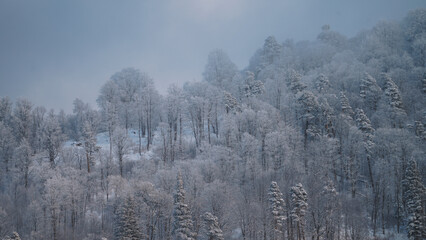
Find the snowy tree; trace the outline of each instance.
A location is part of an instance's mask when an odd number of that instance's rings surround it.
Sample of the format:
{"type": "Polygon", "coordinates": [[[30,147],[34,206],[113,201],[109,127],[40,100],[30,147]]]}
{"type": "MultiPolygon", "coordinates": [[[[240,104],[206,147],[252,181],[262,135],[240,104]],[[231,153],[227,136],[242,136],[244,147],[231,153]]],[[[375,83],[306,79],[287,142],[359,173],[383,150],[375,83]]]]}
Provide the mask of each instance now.
{"type": "Polygon", "coordinates": [[[321,181],[314,183],[314,193],[310,193],[310,200],[311,217],[312,217],[311,221],[314,229],[312,239],[334,239],[338,228],[339,222],[339,209],[338,194],[332,181],[327,179],[325,185],[322,189],[317,185],[324,185],[321,181]]]}
{"type": "Polygon", "coordinates": [[[84,122],[83,133],[82,131],[83,139],[83,143],[86,155],[87,170],[89,174],[91,171],[91,167],[94,163],[94,155],[96,151],[98,151],[96,135],[97,133],[97,129],[98,121],[96,112],[92,111],[89,111],[87,118],[84,122]]]}
{"type": "Polygon", "coordinates": [[[286,219],[285,210],[285,202],[283,199],[283,195],[281,192],[277,183],[273,181],[270,186],[269,193],[268,191],[269,199],[269,208],[272,218],[271,226],[272,228],[270,233],[271,235],[271,239],[275,240],[278,239],[284,239],[284,231],[283,226],[286,219]]]}
{"type": "Polygon", "coordinates": [[[263,47],[263,56],[262,54],[263,60],[263,65],[267,65],[271,64],[275,61],[276,61],[278,57],[279,57],[282,50],[282,46],[277,42],[274,36],[268,36],[270,37],[266,38],[263,47]]]}
{"type": "Polygon", "coordinates": [[[388,99],[388,103],[390,107],[391,111],[391,112],[390,116],[393,121],[393,127],[402,127],[402,122],[406,116],[406,113],[403,107],[403,105],[401,95],[398,87],[392,80],[389,75],[385,74],[384,77],[386,81],[385,84],[385,93],[388,99]]]}
{"type": "Polygon", "coordinates": [[[323,74],[319,74],[317,78],[315,80],[315,86],[319,93],[323,93],[327,91],[330,86],[330,84],[328,78],[323,74]]]}
{"type": "Polygon", "coordinates": [[[204,222],[203,227],[204,234],[198,239],[205,240],[222,240],[224,239],[222,231],[219,225],[217,217],[216,217],[212,214],[210,212],[206,212],[205,214],[204,212],[203,218],[204,222]]]}
{"type": "Polygon", "coordinates": [[[14,157],[16,161],[15,166],[20,173],[22,174],[21,176],[23,177],[25,189],[26,188],[28,187],[29,179],[29,173],[30,167],[32,163],[32,159],[31,157],[32,151],[28,141],[25,139],[23,139],[15,150],[15,155],[14,157]]]}
{"type": "Polygon", "coordinates": [[[4,169],[6,173],[9,171],[10,166],[9,166],[13,156],[13,153],[15,145],[15,139],[14,137],[11,129],[1,121],[0,122],[0,158],[2,169],[4,169]]]}
{"type": "Polygon", "coordinates": [[[207,63],[203,75],[204,79],[211,84],[221,89],[229,88],[230,85],[234,76],[237,72],[237,68],[235,64],[231,61],[227,55],[223,50],[218,49],[209,53],[207,63]]]}
{"type": "Polygon", "coordinates": [[[268,66],[259,73],[258,77],[261,81],[265,82],[265,90],[266,94],[265,95],[269,103],[279,110],[286,106],[284,104],[286,99],[285,96],[286,83],[285,79],[286,73],[286,69],[283,67],[278,67],[274,65],[270,65],[272,66],[268,66]]]}
{"type": "Polygon", "coordinates": [[[410,240],[418,240],[426,238],[426,228],[424,225],[424,220],[425,216],[422,202],[424,200],[426,193],[426,189],[422,182],[421,176],[419,171],[415,160],[411,159],[408,163],[405,174],[405,179],[403,180],[404,190],[404,194],[403,198],[405,202],[407,214],[407,219],[408,236],[410,240]]]}
{"type": "Polygon", "coordinates": [[[10,123],[12,116],[12,101],[8,98],[10,97],[0,97],[0,122],[2,122],[5,124],[10,124],[10,123]]]}
{"type": "Polygon", "coordinates": [[[344,93],[345,92],[340,92],[340,99],[341,109],[343,113],[350,117],[352,117],[354,114],[354,112],[351,107],[348,99],[344,93]]]}
{"type": "Polygon", "coordinates": [[[244,90],[244,96],[248,98],[253,97],[260,95],[264,92],[264,86],[262,81],[256,80],[255,79],[254,73],[247,71],[246,74],[247,76],[245,81],[244,90]]]}
{"type": "Polygon", "coordinates": [[[364,148],[366,156],[368,167],[370,183],[373,189],[374,189],[374,183],[372,165],[372,149],[374,146],[374,142],[372,141],[374,132],[375,131],[373,127],[372,128],[371,123],[368,117],[367,117],[362,109],[356,109],[356,121],[358,129],[362,132],[362,141],[364,148]]]}
{"type": "Polygon", "coordinates": [[[57,118],[54,114],[52,110],[49,114],[48,118],[47,118],[43,128],[44,142],[45,149],[47,150],[50,163],[52,168],[55,166],[55,160],[58,155],[64,141],[64,136],[58,122],[57,118]]]}
{"type": "Polygon", "coordinates": [[[119,101],[118,87],[114,81],[110,80],[101,87],[100,94],[97,100],[98,105],[101,110],[101,115],[104,122],[106,122],[107,126],[108,133],[110,146],[109,155],[110,161],[112,158],[112,154],[113,148],[112,150],[113,145],[111,144],[113,139],[113,132],[118,123],[118,119],[119,101]]]}
{"type": "Polygon", "coordinates": [[[168,155],[172,162],[182,153],[183,149],[183,122],[185,103],[185,98],[182,89],[174,85],[168,88],[168,94],[165,101],[166,107],[166,117],[168,126],[166,130],[168,136],[166,140],[170,146],[168,155]]]}
{"type": "Polygon", "coordinates": [[[364,76],[361,80],[360,87],[360,96],[364,101],[364,103],[367,109],[374,112],[377,108],[377,104],[380,98],[381,93],[382,91],[380,87],[378,85],[376,81],[370,74],[364,72],[364,76]]]}
{"type": "Polygon", "coordinates": [[[322,27],[322,31],[317,37],[317,39],[325,43],[338,48],[343,48],[346,43],[346,37],[337,32],[330,30],[330,26],[328,24],[323,26],[322,27]]]}
{"type": "Polygon", "coordinates": [[[21,99],[19,99],[16,103],[13,116],[14,116],[15,128],[15,132],[17,140],[18,141],[19,141],[25,138],[28,141],[30,141],[31,121],[31,111],[33,107],[32,103],[27,100],[21,99]]]}
{"type": "Polygon", "coordinates": [[[118,97],[120,106],[118,110],[119,112],[119,116],[123,118],[121,120],[125,129],[128,130],[131,126],[132,118],[131,120],[132,114],[132,110],[136,101],[139,87],[141,86],[141,82],[146,78],[147,78],[145,74],[134,68],[125,68],[111,76],[111,80],[116,84],[117,88],[118,97]]]}
{"type": "Polygon", "coordinates": [[[115,152],[116,153],[119,164],[119,168],[120,176],[123,177],[123,161],[124,156],[127,152],[130,144],[127,131],[123,128],[117,126],[113,133],[113,141],[115,152]]]}
{"type": "Polygon", "coordinates": [[[226,91],[224,91],[223,96],[224,96],[223,99],[225,106],[226,113],[237,112],[240,110],[240,107],[238,102],[237,99],[228,92],[226,91]]]}
{"type": "Polygon", "coordinates": [[[305,234],[304,230],[305,226],[305,219],[306,211],[308,207],[308,199],[307,194],[300,182],[293,187],[291,189],[291,205],[292,203],[291,217],[293,221],[296,225],[296,232],[297,240],[305,240],[305,234]]]}
{"type": "Polygon", "coordinates": [[[296,71],[292,69],[291,69],[287,72],[286,76],[286,80],[287,86],[291,91],[294,95],[302,91],[307,87],[305,84],[301,83],[301,80],[302,76],[296,71]]]}
{"type": "Polygon", "coordinates": [[[124,202],[119,205],[116,210],[114,225],[114,233],[115,239],[120,240],[136,240],[143,239],[143,235],[139,227],[138,218],[136,211],[136,205],[132,197],[128,196],[123,200],[124,202]]]}
{"type": "Polygon", "coordinates": [[[188,206],[185,202],[185,191],[183,186],[183,182],[180,172],[177,177],[177,181],[176,190],[174,194],[174,203],[173,218],[173,222],[172,235],[174,240],[191,240],[195,239],[195,235],[192,231],[193,227],[193,224],[191,215],[190,210],[188,206]]]}
{"type": "Polygon", "coordinates": [[[298,94],[298,97],[299,111],[298,115],[301,120],[302,131],[304,135],[304,146],[307,147],[308,139],[314,139],[320,135],[320,129],[318,125],[319,124],[320,110],[320,105],[316,96],[312,92],[308,91],[303,91],[298,94]]]}
{"type": "Polygon", "coordinates": [[[250,63],[248,69],[250,71],[254,72],[256,76],[257,77],[260,72],[265,68],[275,63],[278,63],[279,61],[280,56],[282,52],[282,46],[276,41],[275,37],[271,36],[270,36],[265,39],[265,40],[264,44],[262,48],[257,50],[254,56],[250,59],[250,63]]]}
{"type": "Polygon", "coordinates": [[[155,122],[156,117],[158,113],[158,106],[161,99],[159,94],[157,90],[155,89],[154,84],[151,78],[146,79],[146,84],[141,90],[139,94],[138,101],[139,108],[143,108],[138,110],[139,118],[140,125],[146,130],[146,138],[147,136],[146,147],[147,151],[149,151],[150,147],[153,142],[154,130],[156,127],[157,122],[155,122]],[[142,124],[142,119],[144,119],[146,124],[142,124]],[[142,113],[144,116],[142,118],[142,113]]]}

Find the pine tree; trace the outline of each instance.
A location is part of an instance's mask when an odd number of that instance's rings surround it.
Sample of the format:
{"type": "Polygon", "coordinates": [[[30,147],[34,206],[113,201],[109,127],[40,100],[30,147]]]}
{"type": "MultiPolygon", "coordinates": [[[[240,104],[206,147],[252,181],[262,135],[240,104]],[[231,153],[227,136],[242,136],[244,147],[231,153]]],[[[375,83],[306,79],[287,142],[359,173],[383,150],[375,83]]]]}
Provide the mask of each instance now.
{"type": "Polygon", "coordinates": [[[218,220],[219,219],[209,212],[207,212],[203,215],[204,225],[204,229],[205,233],[203,235],[201,239],[210,240],[222,240],[224,239],[222,231],[220,228],[218,221],[218,220]]]}
{"type": "Polygon", "coordinates": [[[174,206],[173,217],[174,219],[173,224],[172,235],[174,240],[194,240],[194,233],[192,232],[193,224],[191,216],[190,210],[187,204],[185,204],[185,191],[183,185],[183,181],[180,172],[177,177],[177,182],[176,191],[174,195],[174,206]]]}
{"type": "Polygon", "coordinates": [[[366,155],[367,162],[368,166],[370,182],[374,192],[374,182],[372,170],[372,165],[371,161],[372,153],[372,148],[374,147],[373,136],[375,130],[374,129],[371,125],[371,123],[368,117],[367,117],[362,109],[356,109],[356,121],[358,129],[362,132],[363,136],[363,143],[366,155]]]}
{"type": "Polygon", "coordinates": [[[405,174],[405,179],[403,180],[404,192],[404,199],[406,206],[407,216],[407,220],[408,236],[410,240],[420,240],[426,238],[426,226],[424,226],[424,210],[422,204],[422,200],[424,200],[426,193],[426,189],[423,185],[419,170],[418,170],[416,161],[412,158],[408,163],[405,174]]]}
{"type": "Polygon", "coordinates": [[[297,229],[297,239],[300,240],[305,240],[304,228],[305,226],[305,218],[306,212],[308,205],[308,201],[307,194],[303,187],[301,183],[299,183],[295,186],[291,188],[291,199],[292,207],[291,214],[292,220],[296,223],[297,229]]]}
{"type": "Polygon", "coordinates": [[[350,105],[348,98],[345,96],[344,92],[340,92],[340,99],[341,109],[344,114],[350,117],[352,117],[354,113],[354,112],[351,106],[350,105]]]}
{"type": "Polygon", "coordinates": [[[391,110],[391,116],[390,116],[393,121],[393,127],[396,127],[397,123],[401,128],[401,121],[406,117],[406,113],[404,109],[403,110],[403,105],[401,95],[398,87],[386,73],[384,77],[386,81],[385,86],[385,93],[388,99],[388,102],[390,106],[391,110]]]}
{"type": "Polygon", "coordinates": [[[376,81],[372,76],[367,73],[365,73],[363,78],[361,79],[360,90],[360,96],[364,101],[365,106],[370,110],[374,112],[377,108],[377,103],[379,100],[382,91],[380,87],[378,85],[376,81]]]}
{"type": "Polygon", "coordinates": [[[263,60],[262,65],[265,66],[271,64],[279,57],[282,50],[282,46],[276,41],[275,37],[271,36],[270,36],[265,40],[263,48],[263,60]]]}
{"type": "Polygon", "coordinates": [[[323,93],[323,92],[327,91],[327,90],[330,86],[329,80],[328,79],[325,75],[321,73],[321,74],[317,75],[319,76],[315,79],[315,85],[319,93],[323,93]]]}
{"type": "Polygon", "coordinates": [[[244,94],[247,98],[254,97],[263,93],[264,91],[264,85],[262,81],[256,80],[255,79],[254,73],[247,71],[246,73],[247,77],[245,81],[244,90],[244,94]]]}
{"type": "Polygon", "coordinates": [[[286,80],[287,86],[291,91],[294,95],[304,90],[307,86],[302,83],[301,84],[301,80],[302,76],[296,71],[292,69],[287,72],[286,80]]]}
{"type": "Polygon", "coordinates": [[[271,238],[272,240],[283,239],[284,235],[283,234],[283,227],[285,219],[286,219],[284,210],[285,206],[285,203],[283,199],[283,195],[281,192],[277,183],[273,181],[270,186],[269,193],[268,192],[269,198],[270,212],[272,216],[271,234],[271,238]]]}
{"type": "Polygon", "coordinates": [[[303,91],[298,94],[299,96],[297,100],[300,107],[300,119],[302,119],[302,128],[304,136],[305,144],[305,148],[308,138],[314,138],[320,135],[320,130],[318,126],[320,113],[319,112],[320,108],[321,108],[317,98],[312,92],[308,91],[303,91]]]}
{"type": "Polygon", "coordinates": [[[115,239],[120,240],[138,240],[144,238],[139,227],[137,217],[135,210],[136,206],[134,201],[132,197],[128,196],[124,201],[118,208],[115,217],[115,226],[114,231],[115,239]]]}
{"type": "Polygon", "coordinates": [[[226,91],[224,91],[223,100],[225,104],[225,109],[227,114],[228,113],[236,111],[240,111],[240,107],[238,102],[236,98],[230,93],[226,91]]]}

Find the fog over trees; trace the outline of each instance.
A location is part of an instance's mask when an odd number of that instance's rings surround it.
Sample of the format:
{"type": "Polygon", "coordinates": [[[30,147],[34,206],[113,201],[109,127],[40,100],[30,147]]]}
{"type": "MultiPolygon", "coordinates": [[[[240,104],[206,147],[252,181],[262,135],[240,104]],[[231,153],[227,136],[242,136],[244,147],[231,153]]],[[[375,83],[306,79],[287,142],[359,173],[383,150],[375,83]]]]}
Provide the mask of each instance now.
{"type": "Polygon", "coordinates": [[[426,239],[426,8],[409,11],[401,22],[381,22],[349,39],[326,24],[320,29],[316,40],[298,42],[266,36],[263,46],[256,48],[247,68],[238,69],[224,50],[215,49],[207,57],[202,81],[169,86],[167,94],[159,94],[149,73],[133,68],[118,69],[97,91],[97,106],[91,106],[79,99],[74,100],[73,113],[55,112],[21,98],[13,102],[6,96],[0,97],[0,239],[50,239],[55,240],[100,239],[162,239],[185,240],[196,239],[221,240],[225,239],[302,240],[426,239]]]}

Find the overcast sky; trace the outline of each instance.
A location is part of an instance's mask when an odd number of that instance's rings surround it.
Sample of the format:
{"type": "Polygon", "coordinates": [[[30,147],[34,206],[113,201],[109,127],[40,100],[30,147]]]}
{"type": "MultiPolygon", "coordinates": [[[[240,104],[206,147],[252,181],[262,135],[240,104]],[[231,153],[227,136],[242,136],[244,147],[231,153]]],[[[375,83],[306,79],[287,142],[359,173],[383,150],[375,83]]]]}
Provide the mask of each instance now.
{"type": "Polygon", "coordinates": [[[47,108],[62,109],[69,113],[72,111],[72,103],[75,98],[79,98],[95,107],[100,87],[116,72],[126,67],[135,67],[149,74],[154,80],[159,91],[163,93],[171,83],[182,84],[186,81],[200,80],[209,52],[217,47],[223,49],[240,68],[245,67],[256,49],[262,46],[265,38],[273,34],[280,43],[288,38],[296,40],[314,40],[324,24],[330,24],[331,28],[349,37],[353,36],[361,30],[370,28],[380,20],[401,20],[409,10],[426,6],[426,0],[361,0],[355,1],[333,0],[196,0],[166,0],[162,1],[136,0],[49,0],[0,0],[0,96],[9,96],[13,99],[20,97],[28,99],[36,105],[42,105],[47,108]]]}

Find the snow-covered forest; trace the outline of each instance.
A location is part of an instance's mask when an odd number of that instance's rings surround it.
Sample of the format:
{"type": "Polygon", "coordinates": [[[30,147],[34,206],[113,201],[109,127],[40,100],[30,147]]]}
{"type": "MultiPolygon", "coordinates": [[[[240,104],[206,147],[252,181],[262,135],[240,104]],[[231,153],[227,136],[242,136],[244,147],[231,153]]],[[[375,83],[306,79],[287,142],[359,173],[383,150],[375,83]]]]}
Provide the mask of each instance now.
{"type": "Polygon", "coordinates": [[[94,239],[204,239],[208,240],[233,239],[293,240],[318,239],[409,239],[418,240],[426,238],[426,8],[410,11],[401,22],[379,22],[373,28],[348,38],[326,25],[321,28],[315,41],[294,41],[265,36],[264,45],[254,51],[247,68],[239,69],[222,49],[214,50],[207,57],[202,81],[169,86],[167,94],[159,94],[149,73],[133,68],[118,69],[102,87],[93,91],[97,98],[97,107],[76,98],[72,114],[50,110],[24,99],[13,101],[6,96],[0,97],[0,239],[51,239],[55,240],[94,239]]]}

